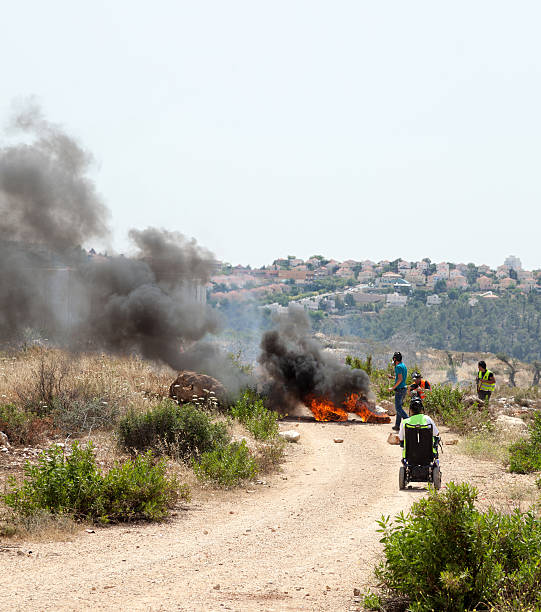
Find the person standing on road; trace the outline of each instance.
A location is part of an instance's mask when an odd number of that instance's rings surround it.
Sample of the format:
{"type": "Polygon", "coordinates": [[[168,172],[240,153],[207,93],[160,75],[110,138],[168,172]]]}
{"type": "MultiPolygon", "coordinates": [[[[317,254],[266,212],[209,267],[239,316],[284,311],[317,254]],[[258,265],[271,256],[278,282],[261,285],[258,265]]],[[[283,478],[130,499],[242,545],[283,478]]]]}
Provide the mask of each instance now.
{"type": "Polygon", "coordinates": [[[477,390],[477,393],[480,400],[484,401],[488,401],[495,387],[495,378],[493,372],[487,369],[486,362],[482,360],[478,362],[477,390]]]}
{"type": "MultiPolygon", "coordinates": [[[[395,372],[395,381],[393,386],[389,387],[389,391],[394,391],[395,395],[395,401],[396,419],[395,424],[392,429],[399,432],[401,420],[409,417],[402,406],[407,392],[406,380],[407,376],[407,369],[405,365],[402,361],[402,354],[399,352],[394,352],[392,360],[395,372]]],[[[392,379],[392,374],[388,377],[392,379]]]]}

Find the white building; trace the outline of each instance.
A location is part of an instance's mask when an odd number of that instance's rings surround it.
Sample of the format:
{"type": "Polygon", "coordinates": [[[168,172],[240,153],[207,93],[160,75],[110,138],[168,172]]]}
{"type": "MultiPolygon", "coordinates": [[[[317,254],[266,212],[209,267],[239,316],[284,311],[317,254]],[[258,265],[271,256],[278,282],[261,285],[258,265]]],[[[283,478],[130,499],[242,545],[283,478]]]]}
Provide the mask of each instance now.
{"type": "Polygon", "coordinates": [[[426,297],[426,305],[429,306],[440,305],[442,302],[440,295],[434,294],[426,297]]]}
{"type": "Polygon", "coordinates": [[[408,297],[395,292],[391,294],[387,294],[386,299],[386,304],[390,306],[397,306],[401,307],[406,305],[408,297]]]}
{"type": "Polygon", "coordinates": [[[522,267],[521,260],[517,257],[513,255],[510,255],[505,259],[504,264],[511,268],[515,270],[520,270],[522,267]]]}

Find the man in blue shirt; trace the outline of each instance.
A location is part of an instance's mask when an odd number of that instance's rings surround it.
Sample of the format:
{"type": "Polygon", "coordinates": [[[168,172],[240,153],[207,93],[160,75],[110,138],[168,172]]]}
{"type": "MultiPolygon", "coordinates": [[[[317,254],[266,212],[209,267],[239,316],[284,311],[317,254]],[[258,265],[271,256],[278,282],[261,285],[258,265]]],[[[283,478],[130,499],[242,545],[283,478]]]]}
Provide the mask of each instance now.
{"type": "MultiPolygon", "coordinates": [[[[407,390],[406,383],[407,373],[407,369],[405,365],[402,361],[402,354],[399,352],[395,352],[392,359],[395,371],[395,381],[393,386],[389,387],[389,391],[394,391],[395,396],[396,421],[392,429],[399,432],[401,420],[409,417],[403,408],[403,403],[407,390]]],[[[392,375],[388,376],[392,379],[392,375]]]]}

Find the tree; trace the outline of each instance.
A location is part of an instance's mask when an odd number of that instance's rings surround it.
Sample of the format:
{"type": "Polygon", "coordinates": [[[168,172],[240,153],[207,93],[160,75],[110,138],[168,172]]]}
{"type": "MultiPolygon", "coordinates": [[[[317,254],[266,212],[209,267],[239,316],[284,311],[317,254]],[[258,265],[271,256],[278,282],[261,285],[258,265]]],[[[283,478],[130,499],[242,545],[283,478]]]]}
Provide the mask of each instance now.
{"type": "Polygon", "coordinates": [[[533,370],[534,368],[534,373],[532,381],[532,386],[538,386],[539,384],[541,373],[541,362],[536,360],[532,364],[533,370]]]}
{"type": "Polygon", "coordinates": [[[507,371],[509,382],[509,386],[516,387],[515,377],[517,370],[517,366],[516,362],[505,355],[505,354],[499,353],[495,356],[509,367],[507,371]]]}
{"type": "Polygon", "coordinates": [[[446,292],[447,288],[446,280],[440,279],[435,283],[434,288],[434,292],[437,294],[446,292]]]}
{"type": "Polygon", "coordinates": [[[344,302],[346,306],[352,308],[356,306],[355,301],[352,295],[348,293],[345,297],[344,302]]]}

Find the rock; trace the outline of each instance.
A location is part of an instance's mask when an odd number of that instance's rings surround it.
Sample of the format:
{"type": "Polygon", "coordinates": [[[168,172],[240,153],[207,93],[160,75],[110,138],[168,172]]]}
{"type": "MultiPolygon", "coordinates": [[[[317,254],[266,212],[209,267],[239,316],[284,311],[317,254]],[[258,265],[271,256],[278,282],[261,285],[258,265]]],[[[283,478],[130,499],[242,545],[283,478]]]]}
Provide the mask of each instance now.
{"type": "Polygon", "coordinates": [[[462,399],[462,404],[468,407],[469,407],[473,406],[477,404],[480,405],[484,403],[476,396],[478,395],[467,395],[469,396],[464,396],[462,399]]]}
{"type": "Polygon", "coordinates": [[[504,429],[527,429],[527,424],[521,419],[517,417],[514,417],[501,414],[496,419],[496,424],[500,427],[504,429]]]}
{"type": "Polygon", "coordinates": [[[334,441],[334,443],[342,443],[345,441],[341,438],[335,438],[334,441]]]}
{"type": "Polygon", "coordinates": [[[213,589],[216,590],[220,590],[221,586],[220,588],[220,584],[217,584],[213,586],[213,589]]]}
{"type": "Polygon", "coordinates": [[[354,587],[353,592],[354,597],[359,597],[361,593],[359,588],[355,588],[354,587]]]}
{"type": "Polygon", "coordinates": [[[0,431],[0,446],[2,446],[6,448],[10,448],[10,446],[11,446],[9,442],[8,437],[5,433],[0,431]]]}
{"type": "Polygon", "coordinates": [[[454,445],[458,444],[458,439],[447,439],[449,440],[445,440],[444,443],[446,445],[454,445]]]}
{"type": "Polygon", "coordinates": [[[388,444],[395,445],[399,445],[399,438],[398,434],[391,432],[388,437],[387,442],[388,444]]]}
{"type": "Polygon", "coordinates": [[[201,398],[210,398],[215,397],[218,403],[220,403],[225,400],[227,395],[225,387],[216,379],[210,376],[189,371],[181,371],[171,385],[169,390],[169,394],[171,398],[176,400],[180,403],[188,403],[193,401],[194,397],[201,398]]]}
{"type": "Polygon", "coordinates": [[[300,436],[300,432],[293,430],[288,430],[283,432],[282,433],[281,431],[279,435],[283,437],[286,441],[291,442],[295,442],[295,443],[299,440],[300,436]]]}

